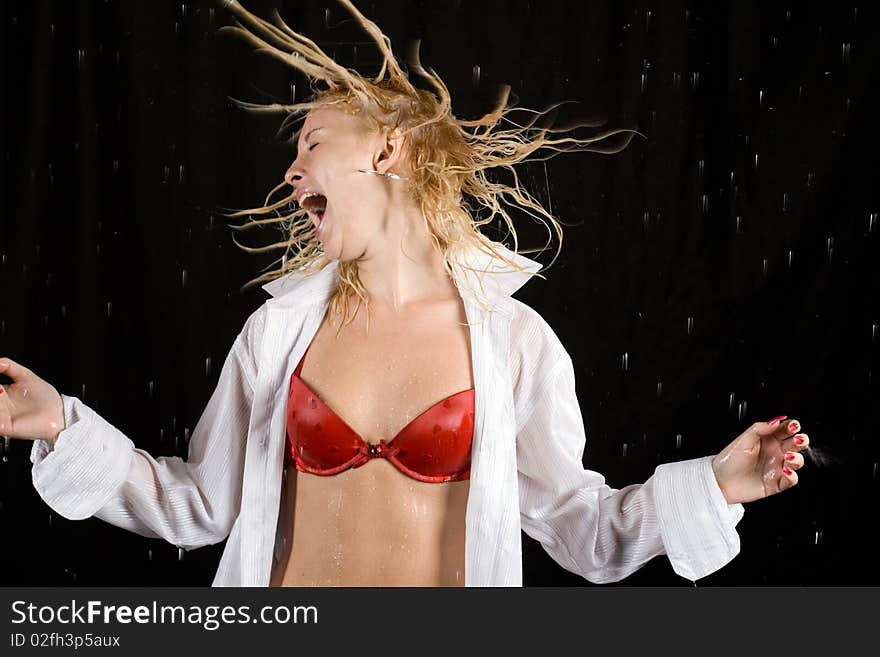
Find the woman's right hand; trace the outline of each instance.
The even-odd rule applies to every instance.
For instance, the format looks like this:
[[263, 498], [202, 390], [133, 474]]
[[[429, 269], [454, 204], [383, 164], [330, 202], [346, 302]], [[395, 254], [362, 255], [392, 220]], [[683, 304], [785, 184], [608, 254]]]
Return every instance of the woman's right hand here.
[[0, 385], [0, 435], [16, 438], [33, 440], [44, 439], [53, 444], [65, 426], [63, 402], [59, 392], [50, 384], [22, 365], [8, 358], [0, 358], [0, 375], [5, 375], [11, 379], [13, 383]]

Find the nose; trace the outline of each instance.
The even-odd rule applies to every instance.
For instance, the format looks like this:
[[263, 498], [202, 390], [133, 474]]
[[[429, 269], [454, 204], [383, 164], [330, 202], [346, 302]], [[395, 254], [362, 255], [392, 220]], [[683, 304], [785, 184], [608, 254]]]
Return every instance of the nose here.
[[302, 179], [302, 168], [296, 164], [295, 160], [285, 173], [284, 178], [285, 182], [291, 186], [296, 186]]

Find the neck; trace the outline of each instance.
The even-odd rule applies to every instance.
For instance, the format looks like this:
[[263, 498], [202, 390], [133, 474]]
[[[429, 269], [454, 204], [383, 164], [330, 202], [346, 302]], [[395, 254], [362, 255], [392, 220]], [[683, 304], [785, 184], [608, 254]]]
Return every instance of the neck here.
[[443, 265], [443, 259], [430, 237], [420, 212], [412, 208], [405, 209], [390, 209], [385, 222], [385, 238], [358, 261], [358, 274], [373, 308], [395, 312], [405, 311], [412, 304], [432, 300], [457, 298], [458, 291]]

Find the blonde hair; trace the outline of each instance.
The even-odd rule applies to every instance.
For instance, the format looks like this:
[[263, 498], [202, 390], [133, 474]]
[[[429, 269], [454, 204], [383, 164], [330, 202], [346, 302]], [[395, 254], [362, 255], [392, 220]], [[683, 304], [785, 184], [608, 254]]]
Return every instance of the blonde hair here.
[[[504, 203], [513, 202], [546, 226], [551, 238], [554, 230], [559, 241], [555, 257], [545, 269], [554, 263], [562, 247], [562, 225], [521, 186], [514, 165], [525, 161], [540, 148], [556, 151], [550, 156], [579, 149], [614, 154], [628, 146], [632, 134], [617, 149], [589, 145], [621, 132], [641, 134], [627, 129], [608, 130], [590, 138], [552, 137], [582, 127], [596, 127], [587, 122], [563, 127], [536, 124], [563, 103], [557, 103], [540, 112], [509, 105], [510, 86], [501, 86], [494, 109], [475, 121], [460, 120], [452, 114], [450, 93], [435, 71], [421, 67], [418, 41], [414, 42], [408, 53], [408, 68], [428, 81], [431, 91], [414, 87], [395, 59], [390, 41], [374, 23], [362, 15], [349, 0], [339, 0], [374, 41], [384, 58], [380, 71], [372, 80], [339, 65], [308, 38], [293, 31], [273, 9], [271, 23], [250, 13], [234, 0], [224, 3], [240, 20], [220, 30], [233, 32], [307, 76], [311, 83], [322, 81], [327, 87], [317, 92], [305, 103], [260, 105], [236, 101], [239, 106], [254, 112], [288, 112], [280, 133], [299, 115], [318, 108], [333, 108], [362, 118], [367, 126], [380, 132], [398, 129], [407, 143], [410, 157], [408, 175], [407, 183], [413, 200], [421, 210], [431, 239], [443, 258], [445, 268], [458, 286], [457, 268], [465, 266], [454, 257], [456, 250], [474, 247], [494, 255], [519, 272], [526, 271], [502, 252], [504, 245], [483, 235], [479, 228], [501, 216], [513, 238], [513, 253], [543, 252], [547, 247], [519, 250], [517, 234]], [[253, 253], [285, 248], [280, 267], [248, 282], [242, 289], [294, 272], [312, 273], [330, 264], [315, 236], [315, 228], [304, 209], [293, 209], [294, 191], [275, 201], [270, 199], [288, 183], [282, 182], [270, 191], [261, 207], [225, 214], [231, 218], [248, 216], [246, 225], [230, 226], [238, 231], [274, 223], [282, 223], [287, 239], [260, 248], [238, 247]], [[338, 262], [338, 283], [331, 299], [331, 310], [349, 321], [350, 299], [358, 298], [351, 319], [363, 301], [369, 315], [369, 301], [358, 275], [357, 262]], [[488, 180], [487, 172], [498, 167], [513, 173], [513, 186]], [[521, 125], [508, 116], [517, 110], [533, 116]], [[489, 210], [486, 217], [475, 216], [475, 210]], [[268, 219], [253, 220], [253, 215], [273, 215]], [[296, 144], [299, 130], [290, 140]], [[512, 127], [499, 127], [504, 121]]]

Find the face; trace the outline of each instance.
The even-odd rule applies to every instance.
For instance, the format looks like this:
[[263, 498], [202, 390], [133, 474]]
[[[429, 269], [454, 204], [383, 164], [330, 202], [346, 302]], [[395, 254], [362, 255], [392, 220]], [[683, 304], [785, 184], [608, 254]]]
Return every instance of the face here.
[[[317, 236], [326, 255], [332, 259], [346, 261], [358, 259], [366, 255], [388, 236], [387, 216], [392, 198], [385, 178], [359, 172], [359, 168], [385, 171], [391, 164], [385, 137], [368, 131], [358, 118], [335, 109], [318, 109], [310, 112], [303, 124], [297, 146], [297, 157], [285, 174], [285, 180], [296, 189], [297, 197], [306, 191], [315, 191], [327, 199], [323, 214], [319, 213], [320, 197], [304, 201], [303, 206], [310, 210], [309, 216], [318, 229]], [[394, 148], [394, 156], [399, 157], [399, 150]]]

